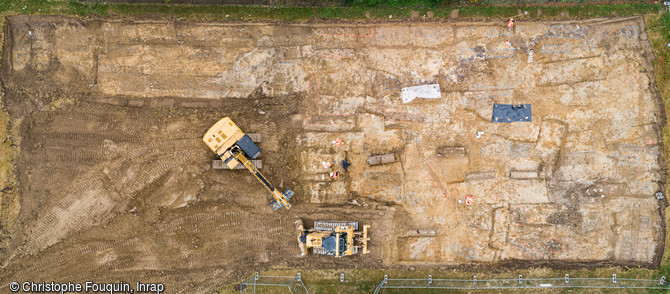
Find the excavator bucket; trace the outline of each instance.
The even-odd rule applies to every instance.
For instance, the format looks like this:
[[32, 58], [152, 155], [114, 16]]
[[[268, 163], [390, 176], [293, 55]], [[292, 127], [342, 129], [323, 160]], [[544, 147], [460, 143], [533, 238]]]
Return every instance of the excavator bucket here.
[[[287, 188], [287, 190], [286, 188], [282, 194], [281, 194], [286, 202], [289, 203], [288, 201], [294, 194], [294, 193], [291, 189]], [[274, 210], [276, 211], [284, 205], [283, 204], [276, 200], [274, 200], [270, 203]], [[287, 206], [287, 209], [291, 208], [289, 207], [291, 206]]]

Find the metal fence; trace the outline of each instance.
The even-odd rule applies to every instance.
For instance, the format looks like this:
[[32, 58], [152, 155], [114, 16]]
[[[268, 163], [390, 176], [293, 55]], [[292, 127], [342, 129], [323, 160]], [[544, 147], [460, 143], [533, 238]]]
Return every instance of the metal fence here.
[[479, 279], [475, 276], [471, 279], [434, 279], [429, 275], [427, 279], [391, 279], [385, 274], [384, 279], [376, 288], [374, 294], [378, 294], [381, 290], [392, 293], [393, 288], [401, 293], [402, 289], [415, 291], [419, 289], [488, 290], [503, 289], [558, 289], [571, 288], [575, 289], [579, 288], [606, 289], [647, 289], [670, 290], [670, 284], [665, 281], [665, 275], [659, 279], [639, 279], [617, 278], [616, 273], [610, 278], [572, 278], [567, 274], [562, 278], [523, 278], [521, 274], [515, 279]]
[[[295, 276], [260, 276], [257, 271], [253, 276], [238, 285], [240, 293], [256, 293], [256, 291], [263, 292], [272, 291], [272, 293], [277, 293], [281, 292], [290, 293], [302, 293], [309, 294], [302, 281], [300, 272]], [[283, 287], [287, 290], [282, 290]], [[267, 291], [263, 291], [264, 288]]]

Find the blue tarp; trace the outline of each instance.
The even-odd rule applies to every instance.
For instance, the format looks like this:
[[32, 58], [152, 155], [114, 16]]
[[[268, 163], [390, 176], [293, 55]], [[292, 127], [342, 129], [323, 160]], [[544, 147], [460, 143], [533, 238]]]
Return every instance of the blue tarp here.
[[531, 109], [531, 104], [494, 104], [493, 109], [492, 122], [496, 123], [500, 123], [523, 122], [532, 122]]

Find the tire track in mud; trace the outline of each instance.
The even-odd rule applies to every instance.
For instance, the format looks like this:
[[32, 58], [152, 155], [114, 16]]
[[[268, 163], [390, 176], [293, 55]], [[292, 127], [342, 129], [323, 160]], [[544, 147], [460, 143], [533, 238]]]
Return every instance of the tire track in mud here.
[[[228, 211], [224, 212], [215, 212], [199, 213], [170, 220], [158, 225], [158, 232], [162, 235], [175, 236], [185, 232], [198, 235], [203, 237], [204, 246], [201, 251], [194, 252], [194, 258], [190, 261], [192, 266], [199, 267], [211, 267], [213, 263], [224, 267], [228, 264], [242, 262], [246, 263], [255, 262], [277, 262], [289, 256], [297, 255], [297, 246], [293, 246], [294, 226], [291, 218], [287, 216], [265, 215], [255, 216], [245, 212]], [[217, 261], [206, 261], [208, 256], [217, 256]], [[176, 267], [183, 267], [183, 263], [177, 262]]]
[[[42, 115], [35, 119], [37, 124], [51, 122], [46, 129], [35, 129], [31, 139], [38, 142], [38, 148], [26, 150], [26, 157], [32, 162], [36, 161], [50, 166], [60, 166], [62, 161], [72, 165], [93, 165], [93, 173], [78, 173], [69, 168], [64, 177], [52, 176], [47, 172], [38, 172], [37, 177], [49, 179], [43, 183], [54, 184], [59, 189], [46, 189], [41, 191], [51, 191], [50, 207], [45, 217], [40, 218], [31, 226], [28, 244], [29, 252], [34, 253], [57, 242], [69, 234], [108, 220], [130, 201], [137, 192], [166, 174], [174, 172], [174, 167], [182, 165], [185, 161], [192, 160], [193, 151], [182, 152], [178, 150], [190, 150], [199, 145], [199, 138], [179, 136], [175, 138], [165, 137], [158, 139], [150, 137], [141, 142], [135, 134], [150, 127], [145, 123], [127, 124], [105, 124], [100, 122], [111, 116], [86, 113], [81, 109], [56, 112], [51, 120]], [[66, 132], [53, 130], [63, 124], [81, 126]], [[128, 180], [129, 170], [135, 166], [141, 172]], [[102, 131], [93, 134], [86, 126], [98, 125]], [[115, 148], [109, 155], [105, 150], [105, 143]], [[104, 160], [108, 155], [117, 157], [111, 160]], [[54, 224], [60, 226], [60, 230], [52, 230]], [[86, 202], [75, 207], [71, 206], [82, 201]], [[74, 148], [60, 147], [75, 144]], [[161, 154], [168, 154], [176, 156], [161, 156]]]
[[[35, 225], [30, 231], [30, 237], [27, 246], [28, 252], [35, 252], [52, 245], [71, 233], [77, 232], [84, 228], [99, 224], [107, 219], [109, 216], [111, 208], [114, 208], [117, 201], [118, 194], [104, 189], [104, 184], [98, 178], [88, 183], [96, 183], [90, 188], [79, 187], [79, 192], [74, 192], [61, 200], [61, 204], [49, 209], [46, 216], [39, 219]], [[71, 202], [71, 206], [66, 204]]]
[[50, 132], [46, 133], [36, 133], [33, 135], [42, 137], [44, 139], [49, 139], [62, 142], [56, 142], [61, 144], [71, 142], [71, 143], [90, 142], [94, 143], [97, 146], [102, 146], [102, 143], [106, 140], [111, 140], [115, 142], [129, 142], [134, 143], [138, 141], [138, 139], [128, 135], [124, 134], [92, 134], [88, 133], [66, 132]]
[[35, 280], [40, 277], [49, 277], [50, 272], [58, 272], [60, 268], [72, 262], [76, 262], [80, 258], [86, 255], [103, 251], [108, 249], [121, 247], [130, 248], [140, 245], [138, 238], [124, 240], [107, 241], [96, 244], [77, 247], [69, 247], [37, 260], [19, 265], [20, 269], [12, 274], [2, 277], [2, 281], [26, 281]]
[[[276, 246], [275, 241], [271, 244], [260, 242], [259, 236], [263, 236], [263, 228], [267, 228], [268, 225], [292, 232], [293, 228], [287, 217], [274, 218], [249, 217], [247, 213], [231, 211], [223, 212], [202, 212], [175, 218], [164, 222], [157, 225], [159, 235], [173, 235], [178, 234], [177, 229], [181, 229], [190, 232], [194, 229], [202, 228], [198, 233], [217, 231], [217, 229], [223, 228], [227, 231], [204, 235], [215, 237], [214, 240], [206, 241], [205, 247], [179, 260], [162, 261], [150, 261], [133, 258], [124, 261], [126, 266], [105, 266], [116, 271], [126, 271], [130, 268], [139, 269], [144, 269], [141, 279], [146, 280], [156, 279], [166, 284], [168, 288], [175, 292], [184, 291], [195, 293], [188, 285], [194, 283], [198, 285], [198, 289], [213, 289], [202, 285], [210, 285], [214, 287], [221, 284], [232, 271], [216, 267], [226, 267], [232, 263], [245, 262], [250, 262], [257, 258], [251, 248], [271, 248], [276, 252], [272, 255], [284, 256], [293, 248], [297, 253], [297, 249], [282, 242], [285, 246]], [[160, 264], [165, 273], [159, 276], [145, 269], [157, 266], [155, 265]], [[179, 271], [183, 269], [189, 269], [188, 277], [179, 277], [170, 273]], [[272, 238], [285, 236], [293, 236], [276, 229], [271, 233]], [[207, 260], [206, 256], [217, 256], [215, 261]], [[189, 279], [190, 283], [184, 283], [183, 278]], [[252, 252], [248, 254], [240, 254], [235, 252]], [[94, 272], [103, 272], [102, 267]], [[255, 229], [253, 234], [248, 233]], [[217, 228], [216, 224], [220, 224]]]
[[104, 158], [104, 154], [101, 149], [91, 150], [82, 150], [64, 149], [61, 147], [50, 147], [41, 148], [45, 149], [40, 152], [38, 157], [40, 162], [49, 162], [50, 159], [53, 158], [64, 161], [68, 161], [81, 164], [92, 165], [100, 161], [101, 158]]

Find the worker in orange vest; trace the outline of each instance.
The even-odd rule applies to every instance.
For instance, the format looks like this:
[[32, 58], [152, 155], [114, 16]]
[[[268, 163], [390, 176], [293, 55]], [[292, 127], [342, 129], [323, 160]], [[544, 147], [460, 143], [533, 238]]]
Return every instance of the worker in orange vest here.
[[512, 18], [510, 18], [507, 25], [508, 26], [508, 30], [511, 31], [512, 31], [512, 29], [516, 20]]
[[339, 172], [335, 171], [333, 172], [331, 172], [330, 175], [331, 179], [336, 180], [338, 177], [339, 179]]
[[474, 197], [475, 196], [471, 195], [467, 194], [465, 198], [465, 202], [467, 205], [471, 205], [473, 203]]

